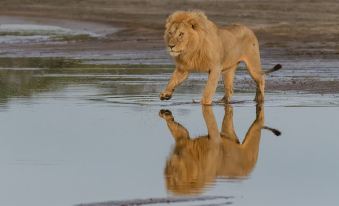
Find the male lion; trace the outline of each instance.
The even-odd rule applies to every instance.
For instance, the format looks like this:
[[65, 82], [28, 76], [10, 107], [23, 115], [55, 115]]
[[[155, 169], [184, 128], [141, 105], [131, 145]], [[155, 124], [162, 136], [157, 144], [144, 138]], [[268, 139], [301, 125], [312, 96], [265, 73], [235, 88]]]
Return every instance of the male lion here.
[[166, 110], [160, 110], [159, 115], [166, 120], [167, 125], [175, 141], [175, 145], [170, 156], [167, 160], [165, 168], [165, 179], [168, 190], [178, 194], [187, 195], [185, 194], [200, 193], [207, 186], [214, 183], [216, 178], [237, 179], [241, 179], [247, 177], [251, 172], [255, 166], [257, 161], [262, 128], [270, 130], [277, 135], [281, 135], [278, 130], [264, 126], [264, 110], [261, 104], [257, 106], [256, 117], [252, 124], [249, 128], [242, 143], [241, 144], [235, 132], [233, 122], [233, 111], [231, 105], [225, 106], [225, 114], [220, 132], [211, 107], [207, 106], [202, 107], [203, 116], [207, 127], [208, 134], [191, 139], [187, 129], [175, 121], [170, 111]]
[[258, 40], [252, 31], [247, 27], [240, 25], [234, 25], [223, 28], [219, 28], [211, 21], [206, 16], [202, 11], [177, 11], [168, 17], [165, 27], [166, 27], [164, 38], [170, 54], [175, 60], [176, 64], [176, 68], [164, 91], [160, 93], [160, 100], [169, 100], [176, 86], [183, 82], [188, 76], [189, 72], [196, 71], [209, 73], [208, 80], [203, 93], [201, 104], [210, 105], [217, 86], [220, 75], [223, 75], [225, 94], [223, 99], [226, 104], [230, 102], [233, 92], [233, 81], [235, 71], [239, 62], [244, 61], [251, 76], [257, 84], [256, 102], [264, 102], [265, 74], [275, 71], [281, 68], [279, 64], [267, 72], [263, 72], [261, 66]]

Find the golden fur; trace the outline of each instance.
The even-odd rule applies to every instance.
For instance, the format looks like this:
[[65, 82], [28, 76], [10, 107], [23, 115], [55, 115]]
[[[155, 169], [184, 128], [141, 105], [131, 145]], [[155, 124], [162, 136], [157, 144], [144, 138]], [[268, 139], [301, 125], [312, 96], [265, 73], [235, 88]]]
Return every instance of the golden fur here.
[[181, 195], [196, 193], [200, 193], [208, 184], [213, 184], [216, 178], [237, 179], [247, 177], [251, 172], [257, 162], [261, 132], [264, 122], [264, 112], [261, 104], [257, 108], [256, 118], [248, 130], [242, 144], [240, 144], [239, 140], [234, 130], [233, 121], [233, 111], [231, 106], [225, 107], [225, 115], [223, 120], [221, 132], [219, 130], [211, 107], [207, 107], [203, 106], [202, 111], [209, 135], [206, 135], [191, 139], [186, 128], [175, 121], [170, 111], [166, 110], [161, 110], [159, 114], [166, 122], [171, 133], [175, 140], [175, 146], [171, 154], [166, 163], [165, 170], [166, 185], [169, 191]]
[[257, 84], [256, 100], [261, 103], [264, 99], [264, 95], [265, 77], [262, 71], [261, 66], [258, 40], [252, 31], [247, 27], [240, 25], [234, 25], [222, 28], [218, 28], [213, 22], [209, 20], [203, 12], [199, 11], [177, 11], [168, 17], [165, 27], [166, 27], [164, 38], [169, 52], [176, 62], [176, 68], [166, 88], [160, 93], [160, 100], [166, 100], [170, 99], [176, 86], [183, 82], [188, 76], [189, 72], [196, 71], [209, 73], [208, 80], [203, 93], [201, 103], [207, 105], [211, 104], [220, 76], [223, 75], [225, 94], [224, 98], [225, 102], [229, 102], [233, 93], [233, 81], [235, 71], [239, 62], [244, 61], [251, 76]]

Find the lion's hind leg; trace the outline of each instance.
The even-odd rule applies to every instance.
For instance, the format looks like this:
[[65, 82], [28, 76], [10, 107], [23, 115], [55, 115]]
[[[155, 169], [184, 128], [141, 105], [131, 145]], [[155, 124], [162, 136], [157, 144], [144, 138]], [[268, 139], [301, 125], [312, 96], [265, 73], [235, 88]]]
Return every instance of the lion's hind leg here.
[[264, 100], [265, 79], [265, 76], [262, 70], [260, 59], [259, 51], [258, 51], [252, 50], [254, 51], [249, 52], [244, 59], [244, 61], [251, 76], [256, 83], [257, 86], [256, 93], [255, 101], [259, 103], [263, 102]]

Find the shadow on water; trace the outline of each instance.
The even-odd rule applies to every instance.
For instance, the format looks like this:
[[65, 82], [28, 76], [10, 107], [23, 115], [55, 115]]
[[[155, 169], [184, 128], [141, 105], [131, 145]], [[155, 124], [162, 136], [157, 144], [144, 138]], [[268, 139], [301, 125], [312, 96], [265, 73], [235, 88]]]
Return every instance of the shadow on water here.
[[280, 131], [264, 126], [264, 109], [262, 104], [256, 105], [256, 118], [250, 126], [241, 144], [235, 132], [233, 121], [233, 109], [231, 105], [226, 106], [221, 130], [220, 132], [211, 106], [203, 106], [202, 111], [208, 134], [202, 136], [191, 138], [187, 129], [175, 120], [172, 114], [169, 110], [160, 110], [159, 115], [166, 121], [168, 128], [172, 135], [175, 141], [175, 145], [166, 163], [165, 170], [165, 180], [167, 189], [171, 192], [177, 195], [201, 194], [205, 188], [213, 185], [217, 179], [241, 180], [249, 176], [256, 164], [258, 158], [260, 138], [262, 129], [270, 129], [275, 135], [280, 135]]

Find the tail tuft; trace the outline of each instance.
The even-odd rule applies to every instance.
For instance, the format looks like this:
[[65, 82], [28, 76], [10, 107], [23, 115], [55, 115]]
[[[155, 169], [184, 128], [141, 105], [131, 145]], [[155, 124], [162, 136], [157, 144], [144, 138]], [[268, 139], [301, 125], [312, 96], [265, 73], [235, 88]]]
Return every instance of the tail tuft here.
[[281, 132], [279, 130], [265, 126], [262, 128], [270, 131], [276, 135], [276, 136], [280, 136], [281, 134]]
[[265, 72], [265, 74], [268, 74], [276, 71], [281, 69], [282, 67], [282, 65], [280, 64], [275, 65], [272, 69], [271, 69]]
[[271, 131], [277, 136], [280, 136], [281, 134], [281, 132], [280, 131], [276, 129], [272, 129]]

